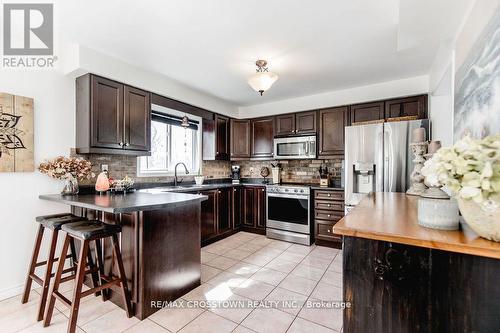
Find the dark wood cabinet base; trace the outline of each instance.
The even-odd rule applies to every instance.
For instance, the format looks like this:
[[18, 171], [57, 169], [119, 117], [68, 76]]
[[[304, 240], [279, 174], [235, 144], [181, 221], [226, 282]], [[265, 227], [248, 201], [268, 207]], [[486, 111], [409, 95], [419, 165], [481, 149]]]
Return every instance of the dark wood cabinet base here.
[[[122, 225], [122, 231], [120, 235], [120, 245], [133, 308], [135, 316], [142, 320], [161, 309], [157, 302], [168, 302], [176, 299], [200, 285], [201, 277], [200, 203], [197, 203], [150, 211], [141, 211], [125, 214], [113, 214], [73, 207], [72, 213], [92, 219], [98, 219], [108, 223], [117, 223]], [[111, 245], [105, 242], [103, 247], [105, 275], [116, 275], [116, 268], [111, 265], [112, 256]], [[122, 306], [121, 296], [118, 288], [112, 288], [110, 295], [110, 300], [117, 305]]]
[[344, 300], [352, 305], [344, 311], [344, 332], [379, 332], [383, 333], [398, 332], [434, 332], [438, 333], [455, 332], [498, 332], [500, 325], [500, 285], [498, 281], [500, 274], [500, 261], [495, 259], [386, 242], [344, 236], [343, 247], [343, 270]]

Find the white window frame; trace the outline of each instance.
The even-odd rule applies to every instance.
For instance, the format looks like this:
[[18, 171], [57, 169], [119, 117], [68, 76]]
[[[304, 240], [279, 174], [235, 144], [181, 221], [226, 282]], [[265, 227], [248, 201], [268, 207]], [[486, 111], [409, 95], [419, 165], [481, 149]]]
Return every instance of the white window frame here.
[[[198, 128], [196, 137], [197, 143], [195, 147], [194, 153], [197, 157], [198, 170], [189, 170], [190, 176], [194, 176], [198, 174], [198, 171], [201, 175], [202, 173], [202, 118], [194, 115], [189, 114], [172, 109], [161, 106], [160, 105], [152, 104], [152, 110], [174, 116], [181, 117], [187, 115], [189, 119], [194, 121], [198, 121]], [[174, 176], [175, 172], [173, 171], [169, 171], [167, 172], [162, 170], [158, 171], [145, 171], [141, 170], [142, 163], [146, 160], [147, 156], [137, 157], [137, 177], [169, 177]], [[169, 142], [169, 146], [173, 143]]]

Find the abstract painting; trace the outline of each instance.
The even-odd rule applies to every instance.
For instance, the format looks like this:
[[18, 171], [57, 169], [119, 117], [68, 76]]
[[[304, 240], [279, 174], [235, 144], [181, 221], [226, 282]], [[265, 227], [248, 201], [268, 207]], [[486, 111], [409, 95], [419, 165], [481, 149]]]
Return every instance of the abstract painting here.
[[464, 62], [456, 73], [455, 82], [454, 125], [454, 141], [458, 140], [468, 134], [475, 138], [480, 138], [500, 132], [500, 7], [493, 16], [471, 49]]
[[34, 114], [34, 103], [32, 98], [17, 96], [5, 93], [0, 93], [0, 172], [34, 172], [34, 126], [33, 122]]

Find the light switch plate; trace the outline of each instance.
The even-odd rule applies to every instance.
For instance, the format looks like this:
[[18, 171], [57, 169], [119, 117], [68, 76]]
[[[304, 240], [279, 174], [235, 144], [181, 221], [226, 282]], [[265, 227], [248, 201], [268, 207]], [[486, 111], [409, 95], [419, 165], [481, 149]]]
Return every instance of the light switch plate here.
[[101, 171], [104, 172], [108, 172], [109, 170], [108, 165], [106, 164], [102, 164], [101, 167]]

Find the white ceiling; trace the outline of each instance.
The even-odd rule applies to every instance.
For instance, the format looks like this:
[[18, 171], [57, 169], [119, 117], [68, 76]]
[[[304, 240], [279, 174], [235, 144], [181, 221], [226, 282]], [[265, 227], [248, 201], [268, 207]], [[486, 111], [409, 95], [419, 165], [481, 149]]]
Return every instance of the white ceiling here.
[[[424, 74], [428, 73], [440, 42], [455, 33], [473, 0], [400, 0], [349, 0], [249, 0], [245, 1], [227, 0], [180, 0], [159, 1], [115, 0], [60, 0], [56, 7], [56, 31], [63, 33], [63, 39], [95, 49], [140, 67], [160, 73], [199, 90], [239, 105], [251, 105]], [[262, 98], [247, 85], [246, 80], [255, 70], [254, 61], [260, 58], [267, 59], [271, 70], [281, 77]]]

